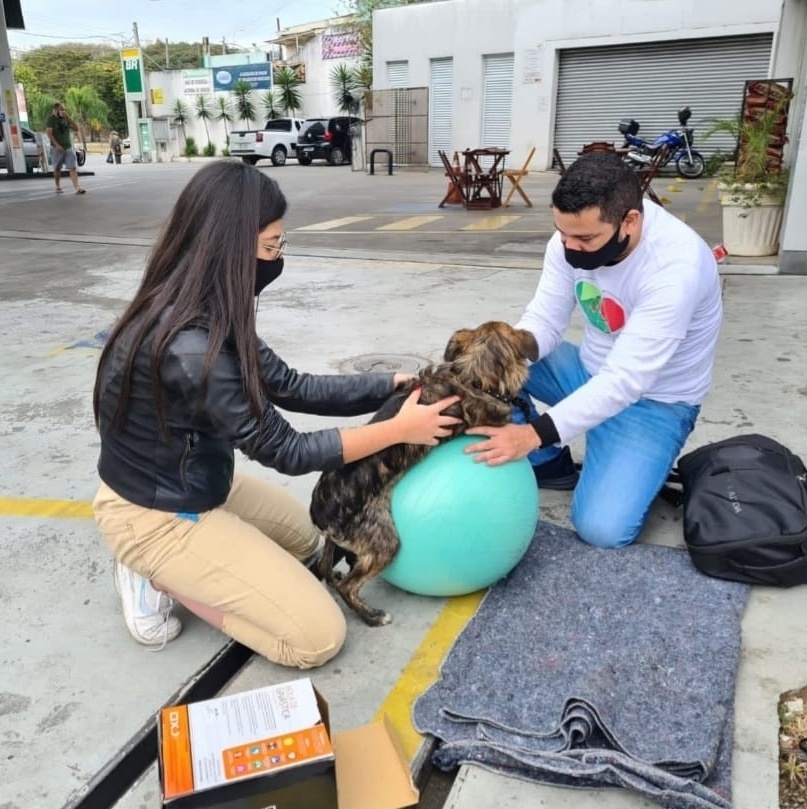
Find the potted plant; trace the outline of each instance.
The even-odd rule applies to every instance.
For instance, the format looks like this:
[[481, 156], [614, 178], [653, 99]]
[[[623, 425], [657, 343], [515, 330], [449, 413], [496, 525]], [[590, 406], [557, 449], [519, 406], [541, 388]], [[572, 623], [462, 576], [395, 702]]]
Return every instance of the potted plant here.
[[729, 254], [744, 256], [762, 256], [775, 255], [779, 248], [779, 240], [789, 173], [782, 166], [782, 151], [784, 142], [789, 94], [774, 98], [766, 97], [764, 105], [747, 105], [745, 113], [734, 119], [716, 120], [705, 134], [704, 139], [718, 132], [731, 135], [737, 142], [736, 158], [732, 168], [727, 168], [718, 175], [718, 187], [723, 214], [723, 242]]

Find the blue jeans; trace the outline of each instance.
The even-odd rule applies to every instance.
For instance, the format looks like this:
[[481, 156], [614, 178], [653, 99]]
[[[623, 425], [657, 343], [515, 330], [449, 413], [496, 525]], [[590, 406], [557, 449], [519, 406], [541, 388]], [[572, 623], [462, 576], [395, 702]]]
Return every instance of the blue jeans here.
[[[617, 548], [632, 543], [639, 535], [653, 500], [663, 485], [697, 419], [701, 407], [684, 403], [671, 404], [642, 399], [587, 432], [583, 469], [573, 496], [571, 518], [578, 535], [587, 543], [605, 548]], [[522, 392], [549, 406], [555, 405], [589, 380], [590, 376], [582, 364], [578, 347], [564, 341], [548, 356], [531, 366], [529, 378]], [[560, 448], [553, 446], [532, 452], [527, 458], [534, 467], [558, 457]], [[524, 424], [524, 416], [516, 410], [513, 421]], [[531, 418], [538, 416], [530, 402]]]

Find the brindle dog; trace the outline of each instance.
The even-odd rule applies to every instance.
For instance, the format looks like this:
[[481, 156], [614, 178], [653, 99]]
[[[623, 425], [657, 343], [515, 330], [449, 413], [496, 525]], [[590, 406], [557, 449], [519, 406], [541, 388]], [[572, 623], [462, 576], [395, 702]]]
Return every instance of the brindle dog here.
[[[392, 562], [399, 548], [399, 538], [391, 517], [391, 497], [393, 486], [407, 470], [428, 453], [432, 447], [423, 445], [397, 444], [368, 457], [346, 465], [340, 469], [323, 473], [313, 490], [310, 512], [313, 523], [324, 533], [325, 545], [318, 563], [318, 574], [336, 589], [344, 600], [369, 626], [388, 624], [392, 617], [382, 610], [371, 607], [358, 596], [360, 588]], [[393, 394], [370, 421], [375, 422], [391, 418], [400, 410], [403, 402], [415, 387], [421, 387], [420, 403], [430, 404], [453, 395], [461, 395], [461, 400], [443, 411], [462, 420], [452, 428], [455, 436], [474, 426], [503, 426], [510, 421], [514, 399], [525, 384], [528, 373], [526, 360], [537, 361], [538, 346], [531, 332], [516, 329], [505, 323], [492, 321], [473, 329], [462, 329], [453, 334], [445, 350], [443, 363], [425, 368], [418, 377]], [[334, 564], [341, 558], [347, 559], [350, 570], [343, 576], [334, 570]]]

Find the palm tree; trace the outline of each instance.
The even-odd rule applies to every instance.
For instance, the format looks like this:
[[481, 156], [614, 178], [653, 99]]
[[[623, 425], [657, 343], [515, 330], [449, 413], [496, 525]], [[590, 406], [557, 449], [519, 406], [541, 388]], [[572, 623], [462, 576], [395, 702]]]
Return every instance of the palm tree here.
[[273, 91], [269, 90], [261, 97], [261, 104], [268, 120], [273, 120], [281, 116], [281, 111], [279, 108], [279, 102], [277, 97]]
[[352, 91], [358, 86], [356, 71], [343, 62], [334, 66], [330, 73], [330, 82], [334, 93], [333, 97], [339, 111], [342, 112], [351, 112], [353, 101]]
[[217, 96], [215, 100], [218, 108], [214, 113], [214, 120], [223, 123], [225, 131], [225, 147], [228, 143], [229, 133], [227, 124], [233, 122], [233, 116], [231, 107], [227, 98], [223, 96]]
[[186, 125], [190, 117], [190, 113], [188, 107], [181, 99], [177, 99], [172, 109], [173, 123], [179, 125], [181, 128], [183, 140], [187, 141], [186, 132]]
[[254, 103], [252, 99], [252, 92], [253, 88], [251, 84], [242, 79], [238, 79], [233, 85], [232, 92], [235, 97], [236, 110], [239, 120], [243, 121], [248, 124], [254, 121], [256, 113]]
[[209, 105], [209, 101], [204, 94], [201, 94], [196, 97], [195, 105], [196, 109], [196, 118], [202, 120], [205, 128], [208, 147], [208, 151], [210, 146], [210, 141], [208, 123], [212, 116], [212, 112]]
[[278, 102], [286, 114], [292, 115], [302, 107], [302, 96], [300, 90], [298, 89], [302, 82], [296, 71], [288, 67], [275, 68], [273, 79], [278, 88]]
[[53, 107], [56, 103], [57, 99], [49, 95], [43, 94], [36, 94], [28, 102], [30, 121], [33, 129], [40, 131], [44, 131], [49, 117], [53, 114]]
[[65, 97], [65, 105], [69, 113], [79, 126], [79, 133], [83, 146], [86, 151], [86, 139], [85, 128], [89, 129], [91, 133], [106, 125], [109, 110], [106, 103], [102, 101], [93, 87], [85, 85], [81, 87], [72, 87], [67, 90]]

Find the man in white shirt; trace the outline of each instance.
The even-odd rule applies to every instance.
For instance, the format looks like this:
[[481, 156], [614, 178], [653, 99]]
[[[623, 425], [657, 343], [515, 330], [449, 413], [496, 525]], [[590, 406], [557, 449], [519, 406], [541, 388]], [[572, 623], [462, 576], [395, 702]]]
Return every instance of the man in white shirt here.
[[[637, 176], [615, 154], [591, 153], [576, 160], [559, 180], [551, 199], [556, 232], [548, 243], [539, 286], [517, 326], [532, 331], [539, 345], [539, 361], [533, 364], [524, 393], [548, 407], [539, 417], [530, 401], [530, 418], [515, 416], [516, 423], [500, 428], [475, 428], [467, 432], [489, 438], [468, 448], [481, 461], [498, 464], [527, 456], [533, 465], [539, 488], [573, 489], [572, 521], [581, 539], [601, 547], [621, 547], [636, 540], [648, 512], [695, 423], [701, 405], [709, 389], [722, 314], [720, 279], [711, 249], [692, 229], [657, 205], [643, 201]], [[580, 348], [562, 340], [576, 304], [586, 321]], [[584, 433], [586, 437], [585, 458], [579, 478], [566, 442]]]

